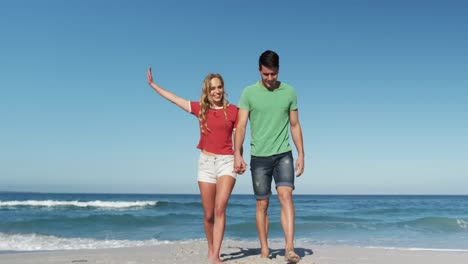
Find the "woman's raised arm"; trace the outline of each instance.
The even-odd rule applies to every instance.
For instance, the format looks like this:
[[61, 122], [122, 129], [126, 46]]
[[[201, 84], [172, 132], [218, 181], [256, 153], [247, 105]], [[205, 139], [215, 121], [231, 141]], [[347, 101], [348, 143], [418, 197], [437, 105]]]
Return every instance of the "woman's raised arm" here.
[[159, 95], [175, 104], [184, 110], [188, 112], [190, 112], [190, 108], [189, 101], [185, 99], [180, 97], [169, 91], [164, 89], [155, 83], [154, 83], [152, 75], [151, 67], [150, 66], [147, 72], [147, 79], [148, 83]]

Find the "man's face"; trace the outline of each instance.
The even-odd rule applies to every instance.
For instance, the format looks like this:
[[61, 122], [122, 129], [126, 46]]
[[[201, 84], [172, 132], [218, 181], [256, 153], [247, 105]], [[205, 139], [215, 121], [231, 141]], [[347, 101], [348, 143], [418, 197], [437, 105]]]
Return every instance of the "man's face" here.
[[262, 65], [260, 69], [260, 73], [262, 80], [262, 82], [263, 86], [269, 89], [273, 89], [277, 88], [278, 70], [277, 68], [268, 68]]

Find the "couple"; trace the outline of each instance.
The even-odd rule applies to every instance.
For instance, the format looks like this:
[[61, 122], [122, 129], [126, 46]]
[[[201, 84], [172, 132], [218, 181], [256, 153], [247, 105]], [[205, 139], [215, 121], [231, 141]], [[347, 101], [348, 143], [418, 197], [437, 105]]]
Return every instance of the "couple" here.
[[[162, 88], [153, 81], [150, 67], [147, 73], [147, 81], [153, 89], [165, 98], [198, 118], [200, 127], [200, 140], [197, 146], [201, 151], [198, 163], [198, 182], [204, 213], [204, 227], [208, 245], [208, 259], [214, 263], [223, 263], [219, 256], [225, 228], [227, 204], [236, 180], [236, 175], [244, 173], [247, 167], [242, 155], [242, 148], [248, 119], [250, 119], [251, 133], [251, 159], [250, 164], [253, 187], [256, 199], [256, 225], [261, 247], [261, 257], [269, 258], [269, 251], [267, 238], [269, 225], [267, 211], [271, 194], [271, 183], [274, 178], [281, 207], [281, 223], [285, 238], [285, 261], [290, 262], [299, 262], [300, 258], [294, 251], [294, 228], [295, 214], [292, 193], [294, 189], [294, 177], [301, 175], [304, 169], [304, 153], [301, 127], [298, 118], [297, 99], [295, 91], [291, 86], [278, 81], [279, 57], [274, 51], [267, 50], [259, 57], [259, 69], [261, 81], [245, 88], [240, 99], [239, 108], [229, 103], [225, 97], [224, 82], [220, 74], [208, 74], [203, 83], [201, 96], [199, 102], [188, 101]], [[289, 139], [289, 126], [292, 138], [297, 150], [298, 156], [294, 165]], [[234, 134], [234, 151], [232, 142]]]

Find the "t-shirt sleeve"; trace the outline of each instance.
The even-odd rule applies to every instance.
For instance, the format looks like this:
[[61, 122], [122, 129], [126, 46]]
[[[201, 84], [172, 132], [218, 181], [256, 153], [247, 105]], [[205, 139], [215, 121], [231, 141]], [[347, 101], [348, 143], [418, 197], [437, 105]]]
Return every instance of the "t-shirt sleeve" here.
[[240, 99], [239, 103], [238, 108], [250, 111], [250, 104], [248, 98], [248, 93], [246, 88], [242, 93]]
[[239, 107], [235, 106], [233, 108], [233, 114], [234, 120], [233, 129], [236, 129], [237, 125], [238, 121], [237, 123], [238, 118], [237, 120], [238, 112], [238, 108]]
[[190, 113], [196, 116], [198, 116], [198, 114], [200, 110], [200, 106], [199, 102], [197, 102], [189, 101], [190, 109]]
[[291, 96], [290, 111], [294, 111], [298, 109], [297, 102], [297, 97], [296, 93], [294, 89], [291, 89], [290, 98]]

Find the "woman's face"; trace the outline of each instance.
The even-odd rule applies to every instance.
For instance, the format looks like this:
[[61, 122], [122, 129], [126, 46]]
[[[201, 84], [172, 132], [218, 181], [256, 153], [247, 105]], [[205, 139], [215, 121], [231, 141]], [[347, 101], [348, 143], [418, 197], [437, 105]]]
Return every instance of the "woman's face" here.
[[210, 86], [209, 95], [214, 105], [215, 104], [217, 106], [222, 106], [223, 102], [224, 92], [224, 88], [222, 83], [220, 79], [218, 78], [212, 78], [210, 82]]

